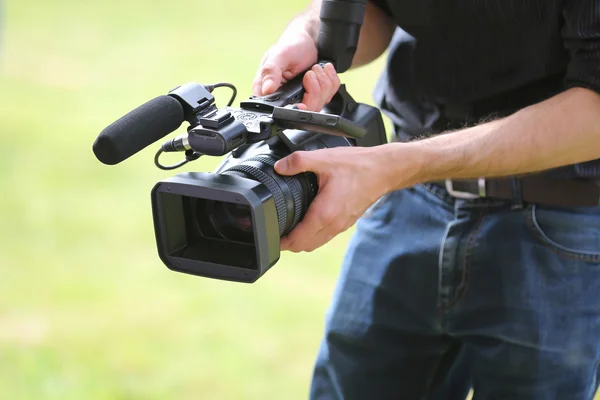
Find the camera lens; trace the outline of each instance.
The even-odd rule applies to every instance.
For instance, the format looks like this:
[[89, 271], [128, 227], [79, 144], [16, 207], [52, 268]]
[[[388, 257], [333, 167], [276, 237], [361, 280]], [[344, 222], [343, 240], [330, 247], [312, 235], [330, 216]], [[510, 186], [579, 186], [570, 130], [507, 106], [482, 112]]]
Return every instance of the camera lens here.
[[[274, 171], [274, 164], [280, 157], [272, 153], [270, 154], [263, 154], [251, 157], [236, 165], [230, 167], [221, 172], [224, 175], [237, 175], [249, 179], [255, 180], [265, 185], [272, 195], [275, 203], [278, 219], [280, 236], [284, 236], [294, 228], [306, 212], [308, 206], [315, 196], [317, 191], [316, 177], [313, 173], [308, 173], [291, 176], [281, 176]], [[250, 229], [249, 235], [253, 234]]]
[[253, 238], [253, 228], [251, 212], [249, 206], [240, 204], [210, 201], [206, 205], [211, 225], [217, 233], [220, 236], [227, 240], [245, 242], [252, 242]]

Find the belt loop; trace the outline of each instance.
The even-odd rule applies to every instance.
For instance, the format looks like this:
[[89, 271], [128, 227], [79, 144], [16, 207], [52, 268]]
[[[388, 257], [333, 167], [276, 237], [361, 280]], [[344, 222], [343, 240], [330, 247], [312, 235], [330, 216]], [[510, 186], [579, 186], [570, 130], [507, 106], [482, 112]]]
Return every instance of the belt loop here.
[[513, 204], [510, 209], [519, 209], [523, 208], [523, 202], [522, 193], [521, 180], [518, 178], [511, 178], [511, 184]]

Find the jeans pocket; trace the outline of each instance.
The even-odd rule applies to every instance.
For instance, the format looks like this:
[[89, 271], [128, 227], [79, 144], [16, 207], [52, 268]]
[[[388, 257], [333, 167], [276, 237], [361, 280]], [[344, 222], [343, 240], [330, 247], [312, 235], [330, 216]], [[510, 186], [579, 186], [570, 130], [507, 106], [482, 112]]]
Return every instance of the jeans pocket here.
[[528, 224], [536, 240], [560, 256], [600, 264], [600, 208], [568, 208], [560, 209], [533, 205], [529, 209]]

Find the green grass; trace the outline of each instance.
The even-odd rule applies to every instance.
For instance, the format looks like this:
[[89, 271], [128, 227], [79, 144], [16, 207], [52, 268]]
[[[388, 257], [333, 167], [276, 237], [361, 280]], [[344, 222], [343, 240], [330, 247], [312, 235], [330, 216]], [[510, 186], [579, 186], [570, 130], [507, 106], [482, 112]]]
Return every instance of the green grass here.
[[[92, 399], [306, 399], [315, 354], [321, 337], [324, 316], [350, 230], [311, 254], [285, 254], [277, 265], [253, 286], [198, 278], [169, 271], [156, 256], [148, 193], [156, 181], [177, 173], [157, 170], [152, 161], [155, 145], [118, 166], [106, 167], [95, 159], [90, 148], [99, 131], [127, 111], [183, 82], [231, 81], [239, 88], [238, 100], [250, 95], [251, 81], [264, 51], [273, 43], [289, 20], [307, 2], [188, 0], [153, 2], [137, 0], [74, 1], [10, 0], [5, 9], [0, 58], [0, 399]], [[344, 74], [343, 80], [357, 100], [371, 103], [371, 91], [382, 63]], [[220, 159], [201, 159], [181, 171], [211, 171]]]
[[[323, 318], [350, 230], [313, 254], [286, 254], [268, 274], [252, 286], [198, 278], [169, 271], [157, 258], [148, 195], [155, 182], [179, 172], [164, 172], [153, 167], [154, 145], [118, 166], [103, 166], [94, 157], [90, 147], [101, 129], [127, 111], [183, 82], [231, 81], [239, 88], [238, 100], [250, 95], [252, 77], [265, 50], [274, 42], [291, 17], [303, 7], [305, 1], [205, 1], [149, 2], [137, 0], [84, 2], [70, 1], [13, 0], [6, 4], [0, 56], [0, 241], [0, 399], [306, 399], [312, 365], [322, 330]], [[371, 103], [371, 91], [379, 70], [379, 64], [346, 74], [344, 80], [355, 97]], [[181, 171], [211, 171], [221, 159], [199, 160]], [[229, 94], [223, 89], [221, 106]]]

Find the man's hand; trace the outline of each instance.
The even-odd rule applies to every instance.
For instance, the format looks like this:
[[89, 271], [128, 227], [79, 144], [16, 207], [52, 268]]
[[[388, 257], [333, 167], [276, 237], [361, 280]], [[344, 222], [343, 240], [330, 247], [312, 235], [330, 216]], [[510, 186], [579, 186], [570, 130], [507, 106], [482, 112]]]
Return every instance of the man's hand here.
[[[318, 112], [330, 101], [340, 86], [340, 81], [333, 65], [328, 65], [324, 68], [314, 65], [318, 62], [317, 35], [319, 31], [321, 0], [312, 0], [307, 8], [303, 13], [293, 20], [282, 34], [277, 43], [267, 51], [261, 62], [253, 83], [253, 95], [262, 96], [270, 94], [278, 90], [282, 85], [310, 68], [303, 78], [303, 83], [306, 93], [301, 103], [297, 105], [300, 109]], [[363, 23], [356, 52], [352, 64], [352, 68], [368, 64], [383, 54], [390, 42], [396, 26], [389, 16], [371, 2], [367, 2]]]
[[317, 49], [314, 40], [308, 33], [301, 31], [294, 35], [289, 34], [282, 36], [278, 43], [268, 50], [262, 60], [253, 83], [253, 95], [262, 96], [270, 94], [276, 91], [285, 83], [311, 67], [304, 75], [303, 82], [305, 93], [301, 103], [297, 104], [299, 109], [320, 112], [326, 104], [330, 102], [340, 86], [340, 80], [332, 64], [327, 64], [324, 68], [317, 64]]
[[389, 191], [392, 183], [398, 184], [398, 177], [391, 177], [387, 171], [384, 146], [377, 147], [340, 147], [320, 150], [295, 152], [279, 161], [275, 166], [275, 171], [282, 175], [293, 175], [304, 172], [314, 172], [318, 178], [319, 191], [304, 217], [288, 236], [281, 238], [281, 249], [295, 252], [315, 250], [352, 226], [372, 204]]
[[[346, 230], [380, 197], [388, 191], [391, 180], [385, 161], [381, 157], [381, 153], [372, 148], [359, 148], [353, 147], [316, 150], [308, 152], [295, 152], [276, 164], [276, 171], [283, 175], [292, 175], [305, 171], [315, 172], [319, 181], [319, 193], [308, 209], [307, 214], [288, 236], [282, 239], [282, 250], [311, 251], [326, 243], [336, 235]], [[301, 103], [295, 105], [300, 109], [318, 112], [331, 100], [340, 87], [340, 81], [333, 64], [318, 65], [317, 35], [319, 31], [321, 0], [313, 0], [305, 12], [291, 22], [279, 39], [266, 53], [261, 62], [253, 83], [253, 94], [257, 96], [268, 95], [278, 90], [282, 85], [305, 71], [303, 82], [305, 93]], [[395, 28], [395, 23], [376, 6], [368, 1], [357, 50], [353, 62], [353, 67], [368, 64], [382, 54], [389, 44]]]

